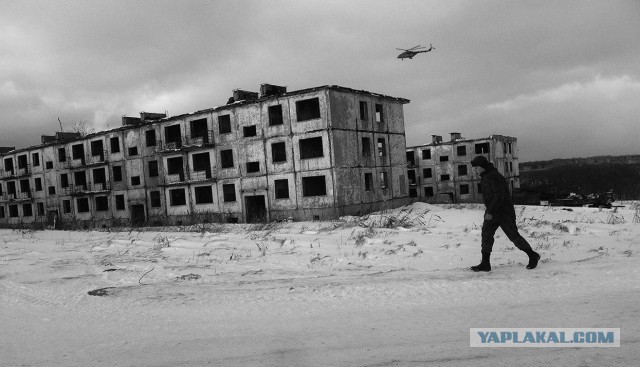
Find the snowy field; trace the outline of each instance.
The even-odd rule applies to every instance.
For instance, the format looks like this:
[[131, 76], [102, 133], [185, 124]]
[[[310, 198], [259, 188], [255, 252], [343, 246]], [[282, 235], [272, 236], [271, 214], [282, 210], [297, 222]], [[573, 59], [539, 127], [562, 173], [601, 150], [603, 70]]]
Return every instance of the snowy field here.
[[[111, 232], [25, 231], [0, 230], [0, 366], [472, 366], [636, 366], [640, 360], [640, 223], [634, 223], [636, 203], [626, 203], [620, 210], [583, 208], [516, 207], [521, 233], [543, 257], [538, 269], [526, 270], [527, 256], [516, 249], [498, 229], [490, 273], [474, 273], [467, 268], [480, 262], [480, 231], [483, 209], [481, 205], [435, 206], [422, 203], [374, 215], [331, 222], [276, 223], [265, 225], [217, 225]], [[490, 327], [621, 328], [621, 348], [469, 348], [469, 329]]]

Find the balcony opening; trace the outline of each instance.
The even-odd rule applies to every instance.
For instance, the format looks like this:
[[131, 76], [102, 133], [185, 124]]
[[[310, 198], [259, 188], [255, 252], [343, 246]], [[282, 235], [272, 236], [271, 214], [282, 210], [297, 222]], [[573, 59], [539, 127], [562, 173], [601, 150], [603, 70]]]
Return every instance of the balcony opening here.
[[176, 157], [172, 158], [168, 158], [167, 161], [167, 174], [170, 175], [178, 175], [181, 182], [185, 180], [184, 168], [183, 163], [183, 158], [181, 157]]
[[194, 172], [204, 172], [206, 179], [212, 178], [212, 170], [211, 166], [209, 152], [195, 154], [192, 156], [193, 168]]
[[194, 120], [190, 122], [191, 138], [196, 139], [201, 138], [204, 144], [209, 144], [209, 139], [207, 119], [205, 118]]
[[182, 147], [182, 138], [180, 125], [174, 125], [165, 127], [165, 140], [167, 144], [173, 145], [173, 148], [178, 149]]
[[[106, 185], [107, 180], [106, 179], [106, 172], [105, 168], [95, 168], [97, 169], [93, 169], [93, 180], [96, 185], [101, 185], [99, 184]], [[104, 186], [103, 187], [104, 190]]]
[[90, 143], [92, 157], [94, 157], [98, 156], [100, 160], [100, 161], [104, 161], [105, 155], [104, 157], [104, 152], [103, 141], [101, 140], [95, 140]]
[[85, 191], [87, 188], [87, 184], [86, 173], [83, 171], [77, 171], [79, 172], [74, 172], [74, 185], [77, 186], [81, 186]]

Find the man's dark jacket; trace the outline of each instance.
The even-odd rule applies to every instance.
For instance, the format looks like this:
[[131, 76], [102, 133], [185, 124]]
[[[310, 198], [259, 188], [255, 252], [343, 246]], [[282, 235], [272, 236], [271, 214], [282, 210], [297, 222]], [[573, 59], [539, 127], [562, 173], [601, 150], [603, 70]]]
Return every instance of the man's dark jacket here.
[[484, 203], [486, 207], [486, 213], [491, 215], [495, 218], [492, 220], [498, 220], [507, 217], [515, 218], [515, 210], [512, 202], [510, 196], [509, 188], [506, 180], [490, 162], [489, 165], [481, 175], [481, 186]]

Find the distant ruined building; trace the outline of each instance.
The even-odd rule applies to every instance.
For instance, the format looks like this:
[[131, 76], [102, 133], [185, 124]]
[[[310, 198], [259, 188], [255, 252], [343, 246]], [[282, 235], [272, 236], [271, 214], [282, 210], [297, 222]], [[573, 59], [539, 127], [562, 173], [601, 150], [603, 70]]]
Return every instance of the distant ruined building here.
[[[236, 90], [226, 105], [179, 116], [142, 112], [139, 117], [122, 117], [123, 127], [84, 136], [72, 133], [58, 133], [54, 136], [42, 136], [42, 144], [22, 149], [0, 148], [0, 226], [15, 227], [39, 224], [63, 228], [90, 228], [120, 225], [145, 225], [187, 224], [199, 222], [263, 222], [291, 218], [295, 220], [319, 220], [401, 206], [410, 201], [405, 154], [406, 149], [403, 107], [409, 100], [336, 86], [325, 86], [289, 92], [285, 88], [263, 83], [259, 93]], [[412, 167], [411, 191], [416, 198], [416, 167]], [[444, 174], [443, 168], [439, 165], [431, 168], [435, 175]], [[444, 185], [434, 187], [434, 194], [446, 191]], [[426, 181], [419, 186], [427, 190]], [[428, 161], [416, 160], [419, 165]]]
[[441, 136], [432, 135], [432, 143], [425, 145], [407, 147], [406, 153], [409, 185], [409, 197], [415, 200], [438, 203], [482, 202], [482, 195], [479, 177], [474, 177], [472, 173], [471, 160], [478, 156], [482, 155], [489, 159], [508, 182], [511, 192], [520, 187], [517, 138], [499, 135], [492, 135], [486, 138], [474, 139], [464, 139], [460, 133], [453, 132], [450, 141], [443, 142]]

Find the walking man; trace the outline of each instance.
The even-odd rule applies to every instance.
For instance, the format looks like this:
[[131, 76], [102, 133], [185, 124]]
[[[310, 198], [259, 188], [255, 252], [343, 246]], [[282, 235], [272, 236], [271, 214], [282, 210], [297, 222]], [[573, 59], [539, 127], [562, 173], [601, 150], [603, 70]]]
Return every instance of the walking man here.
[[526, 269], [535, 269], [541, 256], [532, 249], [530, 245], [519, 233], [517, 228], [515, 210], [511, 200], [508, 186], [505, 179], [492, 164], [483, 156], [478, 156], [471, 161], [472, 168], [475, 174], [481, 177], [481, 187], [484, 203], [486, 207], [482, 229], [482, 241], [481, 246], [482, 260], [479, 265], [470, 267], [474, 271], [491, 271], [490, 258], [491, 253], [494, 242], [494, 234], [500, 226], [511, 242], [519, 249], [525, 252], [530, 259]]

